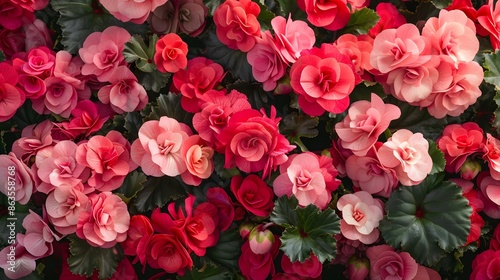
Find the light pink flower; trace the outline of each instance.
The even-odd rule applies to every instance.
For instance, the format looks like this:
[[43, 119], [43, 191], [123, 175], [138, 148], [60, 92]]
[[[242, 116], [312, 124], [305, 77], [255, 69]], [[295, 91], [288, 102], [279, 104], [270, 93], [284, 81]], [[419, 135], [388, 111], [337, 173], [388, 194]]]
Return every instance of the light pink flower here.
[[12, 146], [12, 152], [15, 153], [18, 158], [22, 159], [24, 163], [29, 164], [31, 157], [35, 155], [40, 150], [46, 147], [50, 146], [54, 143], [53, 139], [51, 135], [51, 130], [54, 126], [50, 120], [46, 120], [36, 125], [30, 125], [24, 128], [21, 135], [22, 137], [14, 142]]
[[45, 95], [32, 101], [33, 101], [33, 108], [37, 113], [42, 114], [47, 114], [54, 113], [59, 115], [65, 118], [69, 117], [72, 110], [76, 107], [78, 100], [78, 94], [74, 86], [68, 83], [62, 79], [54, 77], [50, 77], [44, 80], [46, 91]]
[[376, 246], [370, 247], [366, 250], [366, 254], [370, 261], [370, 279], [374, 280], [405, 279], [416, 279], [417, 273], [419, 266], [409, 253], [403, 252], [398, 253], [391, 247], [387, 245], [380, 245]]
[[309, 22], [313, 25], [318, 27], [322, 27], [328, 30], [334, 31], [342, 28], [348, 23], [351, 14], [347, 4], [347, 0], [331, 0], [327, 1], [305, 0], [298, 0], [297, 3], [300, 8], [307, 13], [307, 18]]
[[394, 133], [382, 147], [378, 151], [379, 158], [382, 165], [395, 170], [399, 181], [404, 185], [409, 186], [416, 185], [423, 181], [432, 170], [433, 162], [429, 154], [429, 143], [423, 136], [421, 133], [412, 133], [411, 131], [404, 129], [400, 129]]
[[[84, 75], [90, 75], [94, 74], [100, 82], [104, 82], [108, 81], [117, 67], [126, 63], [122, 53], [124, 48], [124, 44], [130, 40], [131, 36], [128, 31], [120, 27], [112, 26], [107, 28], [102, 32], [93, 32], [87, 37], [83, 43], [83, 47], [79, 50], [79, 54], [84, 63], [80, 72]], [[132, 11], [135, 10], [130, 7], [126, 8]]]
[[9, 201], [13, 199], [23, 205], [28, 203], [32, 195], [36, 190], [36, 186], [38, 182], [35, 174], [26, 164], [16, 157], [14, 153], [10, 152], [8, 155], [2, 154], [0, 156], [0, 191], [7, 196]]
[[492, 134], [487, 133], [486, 142], [483, 146], [483, 151], [484, 153], [483, 158], [487, 163], [491, 173], [492, 177], [497, 180], [500, 180], [500, 141], [491, 135]]
[[352, 194], [346, 194], [340, 197], [337, 203], [337, 207], [342, 213], [342, 218], [340, 223], [340, 227], [342, 235], [351, 240], [358, 240], [365, 244], [372, 244], [379, 238], [380, 234], [378, 228], [380, 220], [383, 218], [383, 206], [382, 202], [373, 198], [368, 192], [363, 191], [359, 191]]
[[340, 122], [335, 125], [335, 131], [339, 136], [342, 147], [351, 150], [355, 155], [362, 156], [366, 155], [368, 151], [372, 148], [377, 141], [379, 136], [388, 128], [391, 121], [400, 117], [401, 113], [400, 109], [396, 106], [391, 104], [384, 104], [383, 100], [378, 95], [371, 93], [371, 101], [362, 100], [353, 103], [349, 109], [346, 117]]
[[151, 12], [168, 1], [169, 0], [98, 0], [114, 17], [124, 22], [130, 21], [137, 24], [141, 24], [145, 22]]
[[27, 251], [33, 256], [38, 258], [42, 258], [47, 256], [52, 255], [53, 251], [52, 242], [61, 240], [57, 234], [53, 232], [44, 219], [37, 214], [31, 210], [29, 210], [30, 214], [27, 215], [23, 220], [22, 225], [26, 230], [24, 238], [24, 244]]
[[293, 21], [289, 15], [288, 20], [281, 16], [276, 16], [271, 21], [272, 30], [274, 31], [275, 41], [276, 48], [284, 61], [291, 63], [295, 63], [300, 56], [302, 51], [310, 49], [314, 46], [316, 39], [314, 32], [305, 21], [297, 20]]
[[356, 36], [352, 34], [343, 34], [333, 43], [338, 49], [342, 54], [346, 55], [350, 58], [353, 63], [355, 71], [364, 78], [370, 79], [368, 72], [374, 69], [370, 62], [370, 55], [372, 51], [373, 47], [373, 39], [368, 36]]
[[182, 180], [187, 184], [197, 186], [201, 183], [202, 179], [206, 179], [210, 177], [210, 176], [214, 170], [214, 163], [212, 158], [214, 154], [213, 149], [205, 144], [205, 141], [201, 139], [199, 135], [193, 135], [189, 137], [182, 143], [181, 152], [182, 155], [186, 164], [187, 170], [183, 173], [181, 175]]
[[5, 62], [0, 62], [0, 123], [8, 120], [16, 113], [17, 109], [21, 107], [25, 100], [26, 99], [24, 91], [23, 91], [16, 87], [19, 77], [15, 69], [9, 64]]
[[[0, 266], [4, 271], [5, 275], [10, 279], [18, 279], [22, 277], [26, 276], [32, 273], [36, 268], [36, 261], [38, 258], [31, 255], [26, 249], [24, 245], [24, 234], [18, 233], [16, 236], [16, 241], [14, 244], [7, 246], [0, 251]], [[9, 256], [10, 252], [14, 252], [13, 257]]]
[[72, 186], [66, 184], [59, 186], [50, 192], [46, 200], [45, 205], [48, 216], [50, 222], [58, 232], [64, 235], [75, 233], [77, 228], [79, 214], [85, 211], [88, 203], [88, 197], [83, 193], [88, 192], [80, 182], [79, 184]]
[[119, 196], [108, 192], [103, 192], [98, 194], [93, 193], [89, 197], [89, 203], [85, 212], [80, 213], [78, 221], [76, 234], [79, 238], [84, 239], [92, 246], [96, 247], [107, 248], [113, 247], [118, 242], [123, 242], [127, 237], [127, 232], [129, 228], [130, 216], [126, 205]]
[[54, 76], [62, 79], [74, 87], [79, 90], [83, 90], [85, 87], [85, 81], [81, 79], [81, 68], [83, 64], [79, 57], [74, 57], [68, 52], [63, 50], [56, 53], [55, 65], [53, 74]]
[[182, 156], [181, 149], [182, 143], [187, 140], [188, 136], [192, 134], [191, 130], [187, 125], [180, 123], [175, 119], [164, 116], [159, 121], [155, 120], [145, 122], [139, 130], [138, 139], [133, 142], [131, 149], [131, 157], [133, 161], [141, 167], [143, 172], [147, 175], [158, 177], [166, 175], [171, 176], [176, 176], [181, 174], [187, 170], [186, 164]]
[[154, 62], [160, 72], [167, 73], [167, 72], [172, 73], [178, 72], [180, 70], [186, 68], [187, 64], [188, 45], [184, 42], [180, 36], [174, 33], [170, 33], [165, 35], [158, 40], [155, 47]]

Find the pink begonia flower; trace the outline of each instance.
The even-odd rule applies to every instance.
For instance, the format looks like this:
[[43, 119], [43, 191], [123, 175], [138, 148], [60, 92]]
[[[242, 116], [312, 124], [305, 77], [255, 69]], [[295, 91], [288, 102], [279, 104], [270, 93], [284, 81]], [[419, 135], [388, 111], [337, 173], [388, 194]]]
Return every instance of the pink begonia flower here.
[[37, 155], [35, 163], [38, 168], [37, 172], [38, 176], [42, 182], [37, 187], [38, 191], [49, 194], [47, 193], [58, 187], [64, 185], [75, 186], [80, 183], [85, 183], [90, 174], [90, 170], [77, 162], [76, 157], [77, 145], [72, 141], [67, 140], [58, 142], [53, 148], [46, 149], [48, 156], [44, 157]]
[[47, 256], [52, 255], [53, 251], [52, 242], [59, 241], [61, 237], [54, 233], [47, 223], [44, 219], [30, 209], [29, 212], [30, 212], [23, 220], [22, 225], [26, 230], [24, 238], [24, 245], [27, 251], [33, 256], [38, 258], [42, 258]]
[[27, 204], [29, 202], [32, 195], [36, 190], [36, 186], [38, 185], [38, 180], [34, 172], [11, 151], [8, 155], [4, 154], [0, 154], [0, 192], [4, 194], [8, 197], [9, 203], [14, 200], [23, 205]]
[[423, 136], [421, 133], [414, 133], [406, 129], [400, 129], [393, 134], [383, 145], [378, 151], [379, 159], [383, 166], [394, 169], [399, 180], [403, 185], [408, 186], [416, 185], [423, 181], [431, 171], [433, 166], [433, 162], [431, 157], [428, 152], [429, 148], [429, 143]]
[[396, 106], [392, 104], [385, 104], [381, 98], [372, 92], [371, 97], [371, 101], [363, 100], [354, 102], [349, 109], [346, 117], [340, 122], [335, 125], [335, 131], [341, 140], [340, 142], [343, 148], [350, 149], [356, 156], [363, 156], [367, 154], [370, 149], [374, 146], [377, 141], [379, 136], [388, 128], [391, 121], [399, 118], [401, 114], [401, 110]]
[[85, 190], [83, 184], [79, 183], [78, 185], [72, 186], [66, 184], [59, 186], [49, 193], [45, 203], [47, 214], [50, 222], [54, 227], [56, 231], [64, 235], [75, 233], [77, 228], [79, 214], [85, 211], [88, 203], [88, 198], [85, 193], [89, 191], [89, 189]]
[[4, 122], [10, 119], [22, 105], [26, 99], [24, 91], [16, 87], [16, 85], [19, 79], [19, 76], [13, 66], [5, 62], [0, 62], [0, 122]]
[[29, 165], [31, 157], [35, 155], [40, 150], [46, 147], [50, 146], [54, 143], [53, 139], [51, 135], [51, 130], [54, 126], [50, 120], [45, 120], [39, 124], [26, 126], [22, 131], [21, 138], [14, 141], [12, 148], [12, 152], [25, 163]]
[[87, 241], [92, 247], [110, 248], [117, 244], [116, 243], [125, 241], [129, 227], [130, 217], [127, 206], [120, 197], [110, 192], [102, 192], [98, 194], [94, 193], [89, 196], [89, 202], [86, 210], [79, 215], [76, 233], [78, 237]]
[[387, 73], [397, 68], [417, 66], [429, 61], [431, 57], [428, 53], [428, 46], [425, 38], [421, 36], [417, 27], [412, 24], [404, 24], [396, 29], [387, 29], [382, 31], [374, 38], [373, 49], [370, 58], [371, 65], [382, 73]]
[[44, 8], [49, 4], [49, 0], [12, 0], [12, 2], [19, 5], [25, 9], [29, 11], [33, 11], [45, 9]]
[[474, 280], [491, 280], [500, 278], [500, 270], [498, 269], [500, 262], [500, 251], [497, 251], [489, 249], [489, 250], [484, 251], [479, 254], [475, 256], [474, 260], [472, 262], [472, 272], [469, 279]]
[[216, 35], [221, 42], [232, 49], [238, 49], [243, 52], [248, 52], [255, 44], [256, 38], [260, 36], [261, 30], [259, 21], [257, 19], [260, 13], [260, 8], [258, 4], [250, 0], [227, 0], [216, 9], [213, 15], [213, 19], [216, 26]]
[[76, 159], [78, 164], [88, 167], [91, 171], [91, 175], [88, 180], [88, 185], [99, 191], [112, 191], [118, 188], [123, 184], [125, 177], [132, 169], [131, 161], [129, 151], [123, 143], [128, 141], [117, 131], [112, 130], [105, 136], [97, 135], [90, 138], [88, 142], [78, 145], [76, 152]]
[[113, 16], [121, 21], [126, 22], [130, 21], [137, 24], [141, 24], [145, 22], [151, 12], [168, 1], [169, 0], [98, 0]]
[[154, 231], [152, 226], [148, 217], [139, 214], [131, 217], [130, 222], [129, 229], [127, 232], [127, 238], [122, 244], [123, 249], [125, 255], [133, 256], [137, 256], [141, 264], [145, 266], [146, 260], [146, 248], [150, 238], [153, 236]]
[[76, 107], [78, 100], [78, 94], [74, 86], [68, 83], [62, 79], [54, 77], [49, 77], [44, 80], [46, 91], [45, 95], [37, 99], [32, 100], [33, 102], [33, 108], [37, 113], [42, 114], [48, 114], [52, 113], [57, 114], [67, 119], [70, 115], [72, 110]]
[[498, 27], [498, 23], [500, 20], [500, 6], [499, 2], [494, 2], [493, 0], [489, 0], [488, 3], [480, 7], [477, 12], [477, 21], [486, 31], [486, 35], [489, 35], [490, 42], [495, 50], [500, 49], [500, 28]]
[[10, 0], [0, 0], [0, 25], [10, 30], [14, 30], [20, 27], [24, 24], [28, 22], [32, 22], [35, 20], [35, 16], [33, 10], [29, 10], [24, 8], [20, 5], [14, 1]]
[[211, 187], [206, 191], [206, 195], [207, 201], [217, 207], [218, 211], [217, 215], [218, 217], [218, 227], [220, 231], [224, 231], [228, 229], [231, 225], [235, 217], [235, 211], [232, 200], [224, 189], [220, 187]]
[[370, 247], [366, 250], [366, 254], [370, 261], [370, 279], [376, 280], [393, 279], [414, 279], [417, 275], [419, 268], [419, 266], [409, 253], [403, 252], [398, 253], [390, 246], [386, 244]]
[[347, 5], [347, 1], [345, 0], [315, 1], [317, 0], [298, 0], [297, 3], [300, 8], [301, 9], [306, 12], [308, 21], [313, 25], [318, 27], [322, 27], [328, 30], [334, 31], [342, 28], [348, 23], [351, 14], [349, 9]]
[[[232, 115], [237, 112], [248, 109], [251, 109], [251, 106], [246, 95], [241, 93], [236, 90], [232, 90], [227, 94], [223, 91], [212, 90], [205, 93], [200, 100], [201, 105], [200, 106], [201, 112], [196, 113], [193, 118], [193, 126], [203, 140], [204, 139], [211, 147], [221, 147], [222, 145], [217, 139], [217, 135], [226, 127]], [[218, 152], [223, 152], [219, 148]]]
[[275, 41], [275, 45], [284, 62], [295, 63], [300, 56], [302, 51], [310, 49], [314, 46], [316, 39], [314, 32], [311, 27], [310, 28], [306, 22], [299, 20], [292, 20], [290, 15], [288, 20], [281, 16], [276, 16], [271, 21], [272, 30], [274, 31]]
[[62, 124], [63, 128], [77, 136], [82, 134], [86, 137], [95, 132], [101, 129], [104, 124], [110, 117], [102, 108], [102, 104], [98, 104], [93, 102], [89, 100], [84, 100], [79, 102], [78, 102], [77, 106], [71, 112], [72, 117], [69, 122], [63, 122]]
[[209, 13], [208, 8], [204, 4], [202, 0], [178, 0], [178, 9], [179, 27], [181, 31], [193, 37], [197, 36], [201, 34], [206, 24], [206, 18]]
[[181, 174], [187, 170], [187, 167], [182, 156], [181, 149], [182, 144], [192, 133], [191, 129], [186, 124], [180, 123], [175, 119], [164, 116], [157, 120], [146, 121], [140, 128], [138, 134], [138, 139], [134, 141], [131, 147], [131, 157], [134, 162], [140, 166], [145, 174], [151, 176], [160, 177], [166, 175], [174, 177]]
[[427, 37], [432, 47], [432, 51], [439, 55], [445, 55], [449, 57], [455, 62], [455, 66], [457, 66], [459, 62], [469, 62], [473, 60], [479, 49], [479, 41], [476, 35], [476, 29], [473, 21], [468, 18], [465, 13], [459, 10], [448, 11], [446, 10], [440, 10], [439, 17], [432, 17], [427, 20], [422, 30], [422, 36]]
[[307, 114], [314, 116], [320, 116], [326, 111], [334, 113], [340, 113], [346, 110], [349, 105], [349, 96], [357, 83], [360, 81], [360, 77], [354, 71], [354, 67], [350, 58], [342, 53], [334, 46], [330, 44], [322, 44], [320, 48], [314, 48], [307, 51], [303, 51], [301, 56], [292, 66], [290, 70], [290, 83], [293, 89], [299, 96], [298, 103], [300, 108]]
[[[0, 266], [4, 271], [5, 275], [10, 279], [18, 279], [28, 275], [35, 271], [36, 267], [36, 261], [38, 258], [31, 255], [26, 249], [24, 245], [24, 234], [18, 233], [15, 238], [16, 242], [9, 246], [4, 247], [0, 252]], [[14, 256], [8, 256], [12, 251], [14, 252]]]
[[57, 77], [62, 79], [74, 87], [79, 90], [83, 90], [85, 87], [85, 81], [81, 79], [81, 68], [83, 65], [82, 61], [78, 57], [74, 57], [68, 52], [63, 50], [56, 53], [56, 57], [54, 69], [53, 73], [54, 77]]
[[25, 62], [22, 66], [21, 70], [25, 73], [30, 75], [37, 76], [41, 77], [43, 79], [52, 76], [55, 64], [56, 55], [55, 51], [45, 46], [40, 46], [29, 51], [26, 55]]
[[[274, 180], [273, 185], [274, 193], [279, 197], [285, 195], [289, 197], [293, 195], [296, 197], [300, 206], [305, 206], [312, 204], [323, 210], [327, 206], [331, 199], [331, 193], [334, 189], [328, 188], [323, 171], [320, 165], [320, 157], [315, 154], [310, 152], [300, 154], [295, 154], [290, 157], [286, 164], [280, 165], [280, 175]], [[334, 174], [332, 180], [336, 180], [333, 178], [338, 174]]]
[[45, 46], [52, 49], [53, 47], [53, 43], [51, 31], [43, 21], [39, 19], [35, 19], [35, 21], [22, 25], [22, 30], [23, 30], [27, 39], [25, 41], [25, 48], [27, 52], [34, 48], [42, 46]]
[[487, 163], [491, 173], [491, 175], [495, 180], [500, 180], [500, 141], [491, 135], [492, 134], [487, 133], [486, 139], [486, 143], [482, 147], [484, 153], [483, 158]]
[[0, 28], [0, 48], [3, 52], [6, 58], [9, 59], [15, 54], [17, 54], [25, 50], [25, 44], [26, 36], [24, 31], [20, 28], [12, 30], [4, 28]]
[[437, 141], [437, 145], [440, 151], [444, 154], [446, 162], [445, 170], [451, 173], [458, 172], [468, 157], [474, 154], [482, 152], [482, 148], [485, 142], [483, 131], [479, 126], [479, 125], [473, 122], [468, 122], [461, 124], [451, 124], [445, 127], [441, 136]]
[[373, 68], [370, 62], [370, 55], [372, 51], [373, 47], [373, 39], [370, 37], [365, 35], [363, 36], [356, 36], [352, 34], [343, 34], [333, 43], [338, 49], [341, 53], [348, 56], [352, 60], [354, 67], [355, 71], [366, 80], [370, 80], [371, 78], [369, 73]]
[[174, 33], [170, 33], [165, 35], [158, 40], [155, 46], [154, 62], [160, 72], [167, 73], [167, 72], [172, 73], [178, 72], [180, 70], [186, 68], [187, 64], [187, 59], [188, 47], [186, 43], [182, 40], [180, 36]]
[[278, 236], [275, 236], [275, 241], [271, 249], [267, 253], [263, 254], [256, 254], [251, 250], [250, 245], [248, 239], [241, 247], [242, 253], [238, 260], [238, 265], [240, 269], [243, 276], [247, 277], [247, 279], [259, 280], [263, 280], [268, 279], [268, 276], [273, 276], [275, 273], [275, 268], [274, 261], [278, 254], [281, 243]]
[[261, 217], [268, 217], [274, 206], [273, 200], [274, 196], [273, 189], [267, 185], [268, 184], [255, 174], [251, 174], [244, 178], [241, 175], [233, 176], [230, 184], [230, 188], [236, 199], [246, 210], [254, 215]]
[[182, 143], [181, 152], [187, 167], [186, 171], [181, 174], [182, 181], [189, 185], [198, 186], [202, 181], [202, 180], [210, 177], [214, 170], [214, 164], [213, 160], [214, 150], [206, 145], [205, 141], [198, 135], [193, 135], [189, 137]]
[[323, 265], [319, 260], [316, 255], [311, 252], [311, 256], [304, 261], [305, 262], [296, 261], [292, 263], [289, 257], [284, 253], [281, 259], [281, 264], [283, 271], [289, 275], [296, 275], [300, 277], [300, 279], [307, 278], [307, 279], [316, 278], [320, 277], [322, 272]]
[[193, 113], [199, 112], [201, 110], [200, 105], [201, 99], [204, 94], [213, 89], [221, 82], [225, 74], [222, 66], [204, 57], [197, 57], [188, 61], [187, 69], [181, 69], [173, 75], [173, 84], [178, 91], [182, 94], [181, 103], [182, 108], [187, 111]]
[[169, 0], [164, 4], [158, 7], [150, 13], [147, 20], [153, 32], [159, 34], [177, 33], [179, 27], [178, 24], [179, 23], [178, 10], [174, 3], [178, 3], [178, 0]]
[[[82, 48], [79, 49], [79, 54], [82, 60], [85, 64], [82, 66], [81, 73], [84, 75], [90, 75], [94, 74], [100, 82], [108, 82], [114, 71], [119, 65], [127, 65], [122, 53], [124, 48], [124, 44], [130, 40], [131, 36], [128, 31], [120, 27], [112, 26], [101, 32], [93, 32], [84, 40]], [[126, 9], [134, 10], [133, 8], [129, 7]]]
[[46, 85], [44, 82], [44, 80], [36, 76], [29, 75], [25, 74], [20, 74], [19, 77], [18, 85], [24, 89], [25, 94], [26, 98], [33, 100], [42, 97], [46, 92]]
[[345, 163], [348, 157], [349, 157], [354, 154], [350, 151], [352, 150], [343, 148], [341, 144], [341, 139], [337, 137], [337, 140], [333, 140], [332, 143], [331, 147], [329, 150], [333, 163], [334, 166], [337, 170], [339, 174], [339, 177], [344, 177], [346, 176], [346, 172]]
[[146, 257], [148, 265], [152, 268], [157, 269], [162, 269], [168, 273], [175, 273], [181, 275], [183, 275], [186, 268], [192, 269], [193, 265], [193, 261], [189, 253], [177, 237], [171, 234], [165, 234], [161, 233], [159, 234], [154, 234], [151, 238], [146, 250]]
[[281, 57], [269, 30], [262, 33], [261, 38], [256, 38], [256, 43], [252, 49], [247, 53], [247, 61], [252, 67], [252, 74], [256, 81], [263, 83], [263, 89], [266, 91], [271, 91], [275, 89], [278, 81], [280, 79], [286, 74], [287, 66]]
[[340, 197], [337, 203], [337, 209], [342, 211], [342, 218], [340, 223], [340, 227], [342, 235], [351, 240], [358, 240], [364, 244], [371, 244], [378, 240], [380, 233], [378, 229], [379, 223], [383, 216], [384, 206], [382, 202], [373, 198], [372, 195], [364, 191], [359, 191], [352, 194], [346, 194]]
[[225, 168], [237, 167], [242, 171], [247, 173], [263, 171], [262, 178], [266, 177], [280, 165], [287, 161], [288, 158], [286, 154], [295, 148], [279, 131], [278, 126], [281, 119], [276, 116], [276, 109], [271, 106], [271, 113], [270, 117], [266, 116], [265, 111], [259, 111], [251, 109], [244, 110], [233, 114], [229, 120], [226, 126], [217, 137], [223, 148], [225, 156]]

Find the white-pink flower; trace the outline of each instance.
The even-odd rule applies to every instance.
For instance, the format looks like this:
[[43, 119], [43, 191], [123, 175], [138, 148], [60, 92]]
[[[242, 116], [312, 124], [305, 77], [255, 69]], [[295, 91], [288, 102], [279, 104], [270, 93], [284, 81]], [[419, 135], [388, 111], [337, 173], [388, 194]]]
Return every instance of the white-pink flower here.
[[22, 224], [26, 231], [24, 238], [24, 245], [27, 251], [33, 256], [38, 258], [42, 258], [50, 255], [53, 253], [53, 249], [52, 242], [56, 240], [57, 241], [61, 238], [57, 235], [56, 235], [44, 220], [37, 214], [31, 210], [29, 210], [30, 214], [25, 217]]
[[38, 183], [35, 173], [23, 162], [12, 152], [7, 155], [4, 154], [0, 155], [0, 192], [4, 194], [9, 198], [9, 203], [13, 197], [13, 199], [23, 205], [28, 203], [32, 195], [36, 190], [36, 186]]
[[342, 211], [342, 217], [340, 227], [342, 235], [351, 240], [358, 240], [365, 244], [372, 244], [379, 238], [380, 234], [378, 228], [380, 220], [383, 218], [383, 209], [384, 207], [381, 201], [375, 199], [367, 192], [363, 191], [359, 191], [352, 194], [346, 194], [340, 197], [337, 203], [338, 210]]
[[[15, 238], [16, 242], [9, 246], [4, 247], [0, 252], [0, 266], [4, 271], [5, 275], [10, 279], [18, 279], [22, 277], [26, 276], [30, 274], [35, 270], [36, 266], [36, 261], [38, 258], [30, 254], [26, 249], [24, 245], [24, 234], [18, 233]], [[14, 256], [10, 257], [11, 256], [7, 255], [14, 251]]]
[[14, 142], [12, 146], [12, 152], [16, 154], [24, 162], [28, 164], [32, 155], [33, 157], [39, 150], [49, 146], [53, 144], [53, 139], [51, 135], [51, 131], [54, 126], [50, 120], [46, 120], [36, 125], [31, 125], [24, 128], [21, 135], [22, 137]]
[[314, 45], [316, 38], [313, 30], [308, 25], [306, 22], [299, 20], [292, 20], [290, 16], [288, 20], [281, 16], [276, 16], [271, 21], [272, 28], [274, 32], [275, 40], [275, 44], [278, 51], [283, 60], [290, 63], [294, 63], [300, 57], [300, 53], [305, 50], [311, 49]]

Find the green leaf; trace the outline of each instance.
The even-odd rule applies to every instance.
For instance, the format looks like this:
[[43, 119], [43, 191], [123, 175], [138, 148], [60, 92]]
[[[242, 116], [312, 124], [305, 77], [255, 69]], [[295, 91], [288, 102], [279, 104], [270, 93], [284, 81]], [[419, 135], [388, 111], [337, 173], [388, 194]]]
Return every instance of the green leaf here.
[[431, 1], [434, 6], [439, 9], [444, 9], [448, 7], [452, 2], [452, 0], [433, 0]]
[[373, 10], [368, 8], [362, 8], [362, 9], [355, 11], [351, 16], [348, 23], [342, 30], [343, 34], [348, 33], [361, 35], [359, 34], [367, 34], [370, 29], [380, 20], [380, 18], [377, 13]]
[[178, 276], [177, 279], [182, 280], [228, 280], [232, 279], [232, 277], [228, 270], [222, 267], [218, 267], [210, 264], [205, 264], [201, 269], [197, 269], [187, 270], [183, 276]]
[[500, 52], [498, 51], [492, 54], [484, 54], [485, 63], [482, 65], [488, 70], [484, 72], [484, 81], [495, 86], [498, 91], [500, 88]]
[[255, 2], [259, 5], [260, 9], [260, 11], [259, 15], [257, 19], [259, 21], [261, 28], [263, 31], [272, 29], [271, 22], [271, 20], [276, 16], [270, 11], [269, 11], [268, 7], [257, 0], [252, 0]]
[[295, 112], [287, 115], [283, 118], [281, 122], [282, 128], [281, 130], [283, 134], [288, 135], [292, 137], [302, 137], [313, 138], [317, 136], [319, 132], [317, 128], [319, 121], [319, 117], [312, 117], [305, 115], [299, 115]]
[[287, 198], [286, 196], [282, 196], [275, 201], [275, 205], [273, 210], [270, 216], [270, 220], [275, 223], [286, 228], [290, 228], [297, 224], [298, 219], [297, 214], [295, 210], [298, 206], [298, 201], [295, 197]]
[[297, 1], [283, 0], [276, 0], [276, 2], [278, 2], [281, 9], [281, 15], [285, 17], [291, 16], [293, 20], [297, 20], [299, 19], [303, 20], [307, 18], [307, 14], [302, 10], [298, 7]]
[[124, 202], [128, 204], [132, 198], [136, 197], [137, 193], [143, 189], [143, 184], [148, 180], [144, 173], [136, 171], [128, 174], [125, 179], [122, 185], [116, 190], [116, 194], [121, 197]]
[[403, 187], [393, 192], [386, 204], [387, 215], [380, 223], [379, 228], [384, 239], [390, 246], [410, 253], [416, 261], [424, 265], [430, 266], [435, 264], [447, 253], [463, 245], [466, 241], [470, 228], [470, 216], [472, 212], [467, 199], [462, 196], [462, 190], [454, 183], [447, 181], [443, 181], [444, 175], [441, 173], [428, 176], [421, 184], [409, 187]]
[[110, 26], [117, 26], [125, 28], [131, 34], [144, 34], [149, 31], [147, 24], [139, 25], [129, 22], [125, 23], [117, 19], [110, 14], [106, 12], [104, 8], [94, 0], [81, 0], [77, 1], [69, 0], [52, 0], [51, 5], [60, 15], [58, 23], [61, 27], [62, 33], [62, 43], [67, 51], [75, 55], [82, 46], [84, 41], [91, 33], [99, 31], [100, 32]]
[[70, 271], [75, 274], [82, 275], [89, 277], [93, 275], [94, 268], [98, 270], [100, 279], [106, 279], [111, 277], [115, 273], [117, 265], [123, 257], [121, 246], [117, 245], [111, 248], [106, 249], [92, 246], [85, 241], [73, 235], [67, 237], [70, 241], [70, 251], [71, 255], [68, 260]]
[[180, 94], [178, 95], [170, 92], [167, 94], [160, 94], [155, 105], [153, 105], [149, 108], [140, 113], [145, 116], [145, 120], [159, 120], [163, 116], [168, 116], [188, 125], [191, 125], [192, 119], [193, 114], [187, 112], [183, 110], [180, 102], [181, 98]]
[[433, 166], [431, 172], [428, 174], [434, 174], [445, 171], [444, 170], [444, 169], [446, 162], [444, 156], [444, 154], [438, 149], [437, 145], [434, 141], [430, 140], [428, 140], [429, 144], [429, 154], [431, 157], [433, 162]]
[[173, 177], [164, 176], [162, 177], [150, 177], [142, 184], [143, 188], [137, 195], [133, 200], [133, 204], [139, 212], [145, 212], [153, 209], [159, 207], [163, 207], [167, 203], [172, 200], [178, 199], [187, 195], [187, 193], [182, 183]]
[[223, 0], [203, 0], [203, 2], [205, 5], [209, 10], [210, 15], [214, 15], [213, 14], [217, 8], [219, 6], [225, 1]]
[[135, 62], [136, 67], [143, 72], [152, 72], [157, 69], [154, 62], [155, 46], [158, 40], [158, 36], [155, 34], [149, 38], [149, 45], [146, 44], [141, 36], [137, 35], [133, 35], [129, 41], [125, 45], [123, 53], [125, 60], [129, 63]]
[[0, 51], [0, 62], [2, 62], [6, 59], [5, 55], [1, 49]]
[[163, 73], [157, 70], [155, 70], [151, 72], [140, 72], [136, 73], [136, 75], [141, 85], [147, 90], [151, 90], [157, 93], [159, 93], [167, 84], [171, 75], [170, 73]]
[[214, 246], [207, 249], [206, 256], [210, 258], [214, 262], [230, 269], [237, 270], [239, 269], [238, 262], [241, 253], [240, 249], [243, 243], [242, 239], [237, 229], [231, 229], [221, 233], [218, 243]]
[[124, 121], [125, 119], [124, 127], [128, 132], [128, 140], [131, 142], [138, 138], [138, 132], [143, 123], [143, 122], [142, 118], [139, 112], [129, 112], [125, 114], [125, 116]]
[[500, 133], [500, 90], [497, 90], [494, 99], [495, 103], [497, 106], [494, 112], [494, 118], [492, 126], [495, 128], [496, 128], [497, 133]]

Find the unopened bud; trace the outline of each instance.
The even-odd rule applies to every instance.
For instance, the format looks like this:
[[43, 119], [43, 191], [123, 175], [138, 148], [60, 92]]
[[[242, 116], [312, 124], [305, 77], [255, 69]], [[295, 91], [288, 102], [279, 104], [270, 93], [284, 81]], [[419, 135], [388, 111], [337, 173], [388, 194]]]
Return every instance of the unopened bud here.
[[250, 248], [254, 254], [266, 254], [271, 248], [275, 240], [274, 235], [270, 230], [264, 228], [264, 225], [261, 224], [253, 228], [249, 235], [249, 242]]

